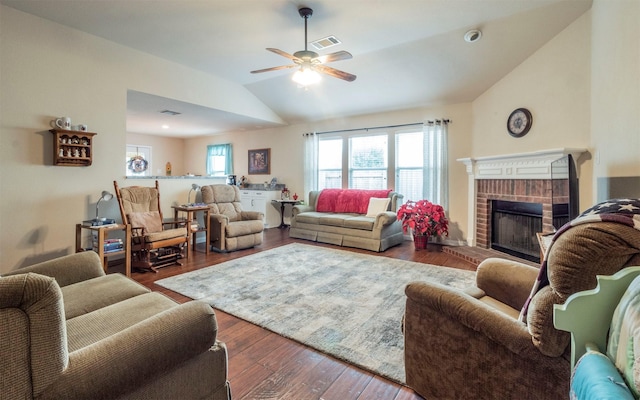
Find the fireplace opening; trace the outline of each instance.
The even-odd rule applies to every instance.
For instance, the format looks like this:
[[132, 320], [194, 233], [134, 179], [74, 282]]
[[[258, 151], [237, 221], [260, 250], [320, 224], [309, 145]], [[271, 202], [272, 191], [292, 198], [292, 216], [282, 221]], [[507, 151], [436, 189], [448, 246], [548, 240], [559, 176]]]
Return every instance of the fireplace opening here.
[[537, 240], [536, 233], [542, 232], [542, 204], [537, 203], [515, 202], [511, 201], [493, 200], [491, 204], [491, 248], [520, 258], [535, 262], [540, 262], [540, 248]]

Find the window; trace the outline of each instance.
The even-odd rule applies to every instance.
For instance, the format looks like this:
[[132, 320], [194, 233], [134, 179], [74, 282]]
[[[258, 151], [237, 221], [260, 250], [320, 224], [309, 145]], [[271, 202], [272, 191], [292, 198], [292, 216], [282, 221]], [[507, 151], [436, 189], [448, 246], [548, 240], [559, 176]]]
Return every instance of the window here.
[[127, 145], [126, 147], [125, 162], [126, 176], [151, 176], [152, 167], [151, 164], [151, 147], [147, 146]]
[[396, 182], [395, 180], [396, 191], [404, 195], [403, 202], [410, 200], [416, 201], [424, 198], [423, 187], [423, 133], [421, 129], [420, 131], [400, 133], [396, 134]]
[[332, 138], [330, 139], [323, 139], [318, 141], [318, 191], [327, 188], [342, 188], [342, 138]]
[[[346, 130], [331, 137], [326, 137], [315, 134], [307, 136], [305, 160], [305, 185], [309, 185], [309, 190], [320, 190], [327, 188], [384, 189], [391, 188], [403, 195], [403, 201], [427, 199], [448, 209], [448, 167], [447, 152], [448, 120], [437, 120], [400, 131], [391, 132], [375, 131], [364, 135]], [[317, 186], [314, 181], [317, 177]]]
[[231, 144], [222, 144], [220, 145], [209, 145], [207, 148], [207, 154], [206, 167], [207, 175], [212, 176], [224, 176], [233, 174], [232, 148]]
[[388, 147], [387, 140], [388, 136], [385, 133], [380, 135], [351, 137], [349, 140], [349, 188], [360, 189], [387, 189], [387, 184]]

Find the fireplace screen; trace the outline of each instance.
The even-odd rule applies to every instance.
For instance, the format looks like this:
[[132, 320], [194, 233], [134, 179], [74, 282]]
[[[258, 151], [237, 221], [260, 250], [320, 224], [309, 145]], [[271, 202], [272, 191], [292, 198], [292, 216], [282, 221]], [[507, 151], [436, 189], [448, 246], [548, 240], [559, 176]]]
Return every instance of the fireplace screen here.
[[542, 232], [542, 204], [493, 200], [491, 204], [492, 208], [491, 229], [491, 248], [518, 257], [531, 261], [540, 262], [540, 250], [536, 235], [537, 232]]

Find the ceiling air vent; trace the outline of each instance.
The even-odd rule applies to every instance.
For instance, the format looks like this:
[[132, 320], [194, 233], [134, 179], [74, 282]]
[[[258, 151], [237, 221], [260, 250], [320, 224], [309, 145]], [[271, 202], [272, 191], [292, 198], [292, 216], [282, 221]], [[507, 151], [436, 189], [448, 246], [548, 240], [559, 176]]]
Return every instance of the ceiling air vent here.
[[310, 43], [316, 50], [320, 50], [328, 48], [342, 43], [334, 36], [329, 36], [327, 37], [313, 41]]
[[159, 112], [162, 114], [171, 115], [173, 116], [182, 114], [180, 112], [169, 110], [164, 110]]

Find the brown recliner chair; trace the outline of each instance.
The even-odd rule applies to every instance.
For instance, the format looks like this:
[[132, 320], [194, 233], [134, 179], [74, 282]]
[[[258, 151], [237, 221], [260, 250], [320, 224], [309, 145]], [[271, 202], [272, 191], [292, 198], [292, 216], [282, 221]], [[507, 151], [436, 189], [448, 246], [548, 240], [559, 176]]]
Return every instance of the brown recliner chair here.
[[594, 222], [574, 226], [557, 237], [547, 256], [549, 283], [532, 297], [526, 318], [527, 323], [521, 322], [518, 317], [531, 292], [539, 272], [538, 268], [507, 260], [492, 258], [481, 263], [477, 269], [476, 286], [463, 291], [428, 282], [410, 283], [405, 290], [407, 299], [404, 323], [406, 384], [427, 399], [568, 399], [570, 379], [570, 334], [555, 329], [553, 323], [553, 304], [563, 304], [570, 294], [596, 287], [596, 275], [610, 275], [627, 266], [640, 265], [640, 231], [620, 223], [608, 222]]
[[240, 202], [240, 191], [236, 186], [219, 184], [216, 185], [201, 186], [202, 201], [211, 207], [210, 218], [210, 244], [215, 251], [226, 252], [249, 248], [262, 244], [264, 225], [264, 214], [256, 211], [243, 211]]

